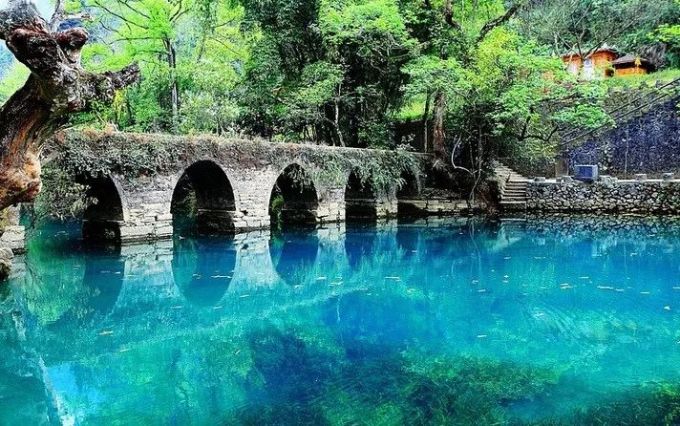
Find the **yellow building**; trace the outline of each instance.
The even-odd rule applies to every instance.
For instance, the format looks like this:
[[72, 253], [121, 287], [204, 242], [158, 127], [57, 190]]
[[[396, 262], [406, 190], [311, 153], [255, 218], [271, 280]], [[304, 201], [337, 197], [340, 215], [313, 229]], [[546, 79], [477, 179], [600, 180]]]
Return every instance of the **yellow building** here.
[[621, 56], [618, 51], [607, 46], [603, 47], [590, 54], [584, 60], [579, 53], [573, 52], [567, 53], [561, 57], [569, 73], [581, 79], [586, 80], [600, 79], [615, 76], [642, 75], [655, 71], [654, 65], [646, 59], [635, 55], [627, 55]]

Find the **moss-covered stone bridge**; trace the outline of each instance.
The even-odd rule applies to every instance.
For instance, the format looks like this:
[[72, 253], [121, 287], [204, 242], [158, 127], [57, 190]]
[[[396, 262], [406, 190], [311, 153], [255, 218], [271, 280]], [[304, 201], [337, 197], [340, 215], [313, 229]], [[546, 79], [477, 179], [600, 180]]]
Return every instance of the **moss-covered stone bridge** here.
[[85, 212], [83, 229], [85, 237], [116, 239], [125, 242], [171, 237], [180, 217], [189, 218], [188, 223], [200, 232], [213, 233], [241, 232], [269, 228], [273, 221], [308, 225], [338, 222], [353, 219], [376, 219], [393, 217], [402, 212], [426, 214], [450, 214], [466, 207], [465, 203], [451, 199], [422, 197], [422, 192], [430, 165], [430, 156], [403, 151], [364, 150], [303, 144], [288, 144], [254, 140], [118, 133], [70, 132], [57, 137], [55, 162], [62, 169], [89, 187], [89, 195], [96, 201]]

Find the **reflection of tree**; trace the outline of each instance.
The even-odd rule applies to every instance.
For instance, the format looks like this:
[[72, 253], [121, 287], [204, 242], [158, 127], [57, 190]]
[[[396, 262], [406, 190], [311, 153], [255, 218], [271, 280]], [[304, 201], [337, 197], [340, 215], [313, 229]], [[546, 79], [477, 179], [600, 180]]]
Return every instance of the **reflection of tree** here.
[[0, 352], [3, 356], [0, 356], [0, 424], [45, 424], [49, 422], [50, 408], [46, 398], [44, 385], [40, 379], [39, 369], [34, 356], [25, 350], [23, 340], [19, 334], [13, 313], [17, 311], [17, 301], [8, 291], [10, 286], [0, 286]]
[[[41, 325], [50, 324], [62, 319], [68, 312], [68, 320], [90, 321], [96, 315], [106, 315], [115, 303], [122, 284], [124, 263], [120, 259], [117, 252], [112, 253], [106, 250], [92, 249], [85, 251], [72, 242], [70, 234], [57, 234], [56, 238], [50, 239], [44, 244], [31, 243], [26, 260], [27, 273], [22, 286], [22, 294], [27, 308], [38, 320]], [[45, 234], [53, 234], [57, 228], [50, 226], [40, 231]]]

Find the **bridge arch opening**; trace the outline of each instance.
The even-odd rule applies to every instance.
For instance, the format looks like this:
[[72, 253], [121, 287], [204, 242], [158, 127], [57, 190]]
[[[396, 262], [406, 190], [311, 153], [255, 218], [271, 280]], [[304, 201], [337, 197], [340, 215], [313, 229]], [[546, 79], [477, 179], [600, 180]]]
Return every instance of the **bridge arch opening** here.
[[377, 220], [377, 193], [371, 182], [361, 179], [357, 172], [352, 172], [349, 177], [345, 190], [346, 218], [347, 221], [373, 221]]
[[88, 180], [87, 183], [86, 199], [88, 200], [88, 205], [84, 211], [82, 231], [83, 237], [86, 241], [105, 242], [116, 242], [120, 241], [121, 233], [121, 226], [125, 220], [125, 216], [123, 204], [119, 189], [114, 181], [111, 177], [107, 176]]
[[272, 190], [269, 205], [269, 212], [272, 228], [280, 228], [291, 225], [302, 226], [315, 226], [318, 221], [317, 211], [319, 206], [319, 200], [315, 186], [309, 174], [298, 164], [294, 164], [287, 167], [279, 176]]
[[235, 198], [233, 188], [227, 176], [220, 166], [211, 161], [199, 161], [188, 167], [179, 180], [173, 193], [171, 208], [175, 230], [182, 234], [196, 234], [203, 235], [230, 234], [234, 233], [234, 214], [236, 210]]
[[397, 190], [398, 212], [398, 217], [418, 217], [423, 216], [424, 208], [420, 194], [420, 187], [418, 177], [412, 172], [406, 171], [401, 174], [400, 180], [400, 184]]

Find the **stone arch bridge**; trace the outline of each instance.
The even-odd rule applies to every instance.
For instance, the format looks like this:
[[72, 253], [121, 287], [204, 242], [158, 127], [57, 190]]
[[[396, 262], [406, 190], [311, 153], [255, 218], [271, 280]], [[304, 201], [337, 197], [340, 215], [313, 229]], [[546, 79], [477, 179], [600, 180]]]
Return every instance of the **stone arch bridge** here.
[[189, 225], [204, 233], [227, 233], [269, 228], [273, 221], [310, 225], [340, 222], [353, 219], [377, 219], [393, 217], [403, 212], [431, 215], [453, 214], [465, 208], [465, 202], [453, 199], [424, 197], [422, 192], [428, 178], [431, 157], [416, 153], [329, 147], [314, 145], [277, 143], [266, 141], [119, 133], [69, 133], [58, 136], [57, 165], [89, 187], [89, 195], [98, 201], [85, 211], [83, 229], [84, 237], [112, 239], [128, 242], [168, 238], [173, 235], [179, 213], [185, 209], [194, 211]]

